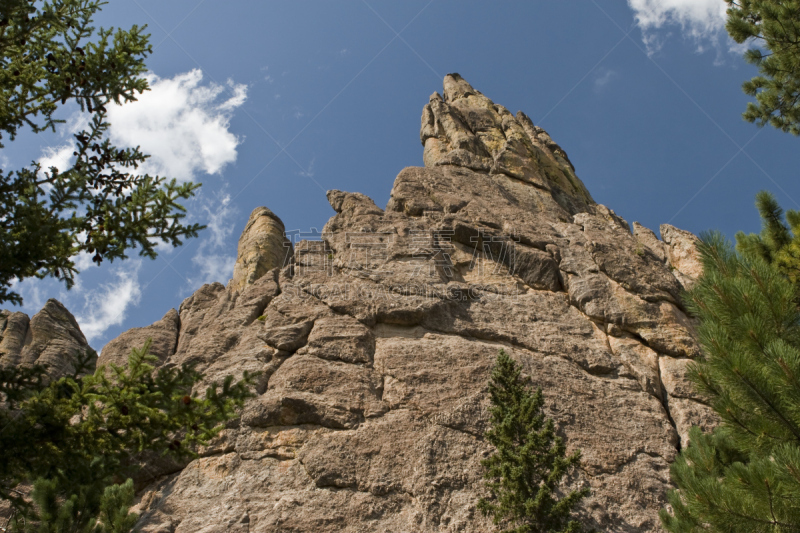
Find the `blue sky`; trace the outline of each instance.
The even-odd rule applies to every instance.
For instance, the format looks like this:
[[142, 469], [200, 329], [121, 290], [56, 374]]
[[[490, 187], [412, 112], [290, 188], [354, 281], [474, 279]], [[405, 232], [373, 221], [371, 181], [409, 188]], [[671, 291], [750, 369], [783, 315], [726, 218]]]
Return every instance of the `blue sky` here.
[[[28, 280], [17, 286], [26, 300], [22, 310], [33, 315], [50, 296], [60, 299], [75, 314], [96, 350], [125, 329], [152, 323], [207, 281], [228, 282], [239, 235], [252, 209], [264, 204], [280, 216], [289, 230], [321, 229], [333, 212], [325, 198], [326, 189], [360, 191], [385, 206], [395, 176], [403, 167], [423, 164], [418, 134], [421, 110], [446, 73], [457, 72], [488, 97], [514, 111], [522, 109], [564, 148], [593, 197], [625, 218], [656, 230], [665, 221], [695, 233], [716, 228], [732, 238], [736, 231], [759, 231], [759, 219], [752, 203], [757, 190], [771, 189], [785, 208], [800, 209], [797, 138], [740, 119], [748, 98], [740, 91], [741, 82], [755, 74], [725, 33], [723, 0], [591, 0], [475, 2], [448, 0], [368, 0], [255, 2], [206, 0], [114, 0], [102, 10], [96, 25], [124, 27], [147, 24], [154, 50], [148, 61], [152, 89], [140, 102], [112, 111], [112, 137], [121, 144], [139, 144], [152, 156], [149, 171], [203, 183], [200, 194], [187, 205], [191, 218], [210, 227], [179, 249], [165, 249], [156, 261], [137, 258], [96, 267], [83, 257], [78, 286], [68, 293], [54, 281]], [[73, 109], [63, 110], [68, 122], [57, 135], [23, 135], [0, 152], [0, 165], [9, 169], [42, 158], [52, 162], [71, 153], [69, 129], [81, 124]]]

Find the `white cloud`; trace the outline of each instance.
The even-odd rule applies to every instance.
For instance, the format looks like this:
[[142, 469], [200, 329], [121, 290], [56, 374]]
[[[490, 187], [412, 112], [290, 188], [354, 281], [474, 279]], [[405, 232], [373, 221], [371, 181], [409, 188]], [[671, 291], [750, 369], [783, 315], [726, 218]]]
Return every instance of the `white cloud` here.
[[124, 265], [115, 272], [116, 280], [102, 285], [95, 289], [88, 291], [84, 297], [84, 305], [81, 313], [75, 317], [88, 341], [100, 337], [109, 327], [122, 324], [125, 318], [128, 308], [139, 303], [141, 296], [141, 290], [138, 275], [142, 260], [127, 260]]
[[[71, 257], [71, 258], [79, 272], [83, 272], [88, 269], [98, 266], [92, 259], [94, 255], [85, 251], [81, 251], [76, 255]], [[77, 239], [82, 242], [84, 238], [85, 233], [81, 233]]]
[[188, 279], [191, 291], [204, 284], [216, 281], [226, 283], [232, 276], [236, 255], [225, 255], [226, 251], [235, 250], [236, 241], [233, 237], [234, 224], [233, 220], [238, 211], [232, 204], [230, 195], [225, 194], [218, 198], [218, 203], [213, 207], [207, 203], [201, 209], [205, 214], [203, 222], [207, 227], [201, 234], [203, 239], [200, 244], [192, 262], [198, 270]]
[[722, 43], [727, 42], [730, 51], [739, 51], [739, 47], [727, 35], [725, 29], [727, 5], [724, 0], [628, 0], [629, 7], [633, 10], [636, 23], [640, 28], [649, 53], [654, 53], [662, 46], [665, 35], [658, 31], [670, 26], [679, 26], [683, 35], [697, 44], [698, 51], [702, 51], [709, 45], [719, 50]]
[[90, 122], [92, 115], [88, 113], [77, 111], [70, 116], [67, 120], [65, 130], [62, 130], [62, 137], [66, 133], [73, 135], [83, 131], [89, 131]]
[[199, 269], [198, 275], [193, 276], [189, 281], [192, 289], [198, 288], [204, 284], [208, 283], [219, 282], [225, 284], [231, 279], [236, 259], [237, 257], [220, 254], [198, 254], [193, 257], [192, 261]]
[[298, 172], [299, 175], [305, 177], [313, 178], [315, 174], [315, 163], [316, 157], [314, 156], [309, 162], [307, 170]]
[[64, 145], [52, 147], [45, 147], [42, 151], [42, 155], [38, 160], [40, 167], [40, 174], [46, 173], [50, 174], [50, 167], [56, 167], [61, 173], [71, 168], [73, 155], [75, 148], [72, 144], [64, 144]]
[[[49, 280], [41, 280], [34, 278], [27, 278], [21, 281], [15, 279], [11, 281], [11, 289], [21, 295], [23, 299], [22, 312], [26, 312], [31, 316], [40, 310], [44, 305], [52, 287], [45, 286]], [[52, 281], [49, 285], [56, 285]]]
[[213, 83], [206, 86], [201, 85], [203, 75], [200, 70], [196, 69], [169, 79], [162, 79], [150, 73], [147, 77], [151, 89], [138, 97], [138, 101], [118, 106], [109, 106], [108, 114], [111, 125], [109, 135], [113, 143], [122, 146], [141, 146], [142, 152], [151, 156], [139, 170], [144, 173], [157, 174], [183, 181], [192, 181], [198, 172], [220, 173], [224, 166], [235, 161], [237, 156], [237, 146], [242, 141], [229, 131], [229, 121], [231, 113], [245, 102], [247, 97], [247, 86], [228, 80], [227, 85], [232, 96], [220, 102], [221, 95], [226, 91], [225, 87]]
[[204, 242], [213, 248], [219, 248], [224, 247], [229, 244], [230, 238], [233, 232], [234, 225], [231, 219], [235, 214], [237, 210], [231, 205], [231, 199], [230, 195], [226, 194], [220, 198], [218, 208], [213, 212], [208, 206], [204, 206], [204, 210], [208, 216], [207, 229], [211, 238]]
[[616, 76], [616, 72], [613, 70], [600, 67], [602, 68], [598, 68], [594, 81], [595, 92], [598, 92], [608, 85], [611, 80]]

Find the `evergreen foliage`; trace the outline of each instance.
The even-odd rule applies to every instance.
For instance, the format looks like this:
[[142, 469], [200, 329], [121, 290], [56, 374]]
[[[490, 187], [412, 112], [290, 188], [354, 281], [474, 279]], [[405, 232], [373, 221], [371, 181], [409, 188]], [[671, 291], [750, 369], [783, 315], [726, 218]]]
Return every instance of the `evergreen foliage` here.
[[[130, 531], [137, 517], [127, 512], [133, 497], [133, 484], [129, 477], [139, 469], [137, 455], [147, 451], [183, 458], [195, 457], [197, 446], [206, 444], [223, 428], [220, 424], [234, 415], [234, 410], [248, 397], [252, 376], [246, 374], [236, 383], [230, 375], [220, 384], [213, 384], [200, 396], [195, 389], [203, 376], [190, 366], [153, 368], [149, 340], [143, 348], [131, 350], [127, 366], [101, 367], [91, 374], [86, 373], [96, 356], [91, 350], [74, 358], [74, 373], [56, 380], [48, 380], [44, 367], [0, 369], [0, 497], [11, 502], [14, 513], [7, 530], [34, 533], [120, 533]], [[33, 484], [30, 503], [19, 489], [21, 484]]]
[[743, 91], [756, 99], [748, 104], [743, 116], [747, 121], [756, 123], [760, 126], [769, 124], [778, 129], [796, 135], [800, 134], [800, 0], [725, 0], [729, 4], [727, 27], [729, 35], [740, 44], [752, 39], [755, 46], [743, 54], [746, 61], [758, 67], [760, 74], [743, 84]]
[[736, 250], [747, 258], [754, 259], [759, 258], [773, 265], [789, 280], [796, 285], [800, 284], [800, 212], [793, 210], [787, 210], [785, 214], [772, 194], [767, 191], [760, 191], [756, 197], [756, 205], [762, 220], [762, 231], [758, 234], [751, 234], [747, 235], [742, 232], [736, 234]]
[[[699, 319], [699, 340], [703, 348], [703, 357], [690, 366], [690, 377], [723, 421], [711, 434], [704, 434], [695, 427], [690, 434], [690, 442], [672, 466], [672, 478], [678, 489], [668, 495], [673, 512], [661, 511], [663, 527], [672, 532], [781, 532], [800, 531], [800, 312], [797, 305], [795, 285], [778, 269], [751, 250], [759, 250], [754, 239], [747, 240], [747, 254], [738, 254], [720, 234], [704, 234], [700, 248], [704, 272], [690, 293], [689, 308]], [[763, 241], [765, 251], [783, 246], [784, 240], [768, 240]], [[765, 227], [776, 230], [775, 217], [765, 218]]]
[[52, 130], [65, 121], [55, 118], [56, 111], [71, 101], [90, 117], [88, 129], [75, 134], [75, 161], [70, 168], [41, 168], [37, 162], [18, 170], [0, 169], [0, 300], [21, 304], [21, 296], [10, 289], [15, 279], [54, 277], [71, 287], [77, 272], [73, 258], [79, 252], [88, 252], [96, 263], [126, 258], [126, 251], [139, 246], [140, 254], [154, 259], [158, 240], [178, 246], [183, 238], [196, 236], [202, 226], [181, 224], [185, 213], [178, 201], [191, 197], [199, 184], [178, 184], [161, 177], [135, 174], [135, 169], [148, 157], [135, 148], [113, 146], [107, 137], [107, 106], [136, 100], [136, 96], [149, 88], [141, 74], [145, 71], [144, 59], [151, 50], [144, 28], [134, 26], [129, 30], [100, 29], [95, 36], [92, 18], [105, 2], [97, 0], [0, 0], [0, 148], [5, 148], [3, 136], [12, 141], [20, 130], [28, 129], [36, 133]]
[[557, 490], [563, 479], [580, 461], [579, 450], [567, 457], [563, 440], [555, 434], [554, 423], [542, 413], [543, 397], [541, 387], [533, 394], [522, 381], [520, 367], [502, 350], [492, 373], [489, 389], [492, 404], [491, 411], [492, 428], [486, 432], [486, 439], [497, 449], [490, 457], [482, 462], [491, 498], [482, 498], [477, 506], [486, 516], [491, 515], [495, 524], [505, 527], [502, 533], [543, 533], [547, 532], [572, 533], [583, 531], [580, 523], [570, 517], [574, 508], [588, 493], [588, 488], [570, 492], [561, 498], [557, 498]]

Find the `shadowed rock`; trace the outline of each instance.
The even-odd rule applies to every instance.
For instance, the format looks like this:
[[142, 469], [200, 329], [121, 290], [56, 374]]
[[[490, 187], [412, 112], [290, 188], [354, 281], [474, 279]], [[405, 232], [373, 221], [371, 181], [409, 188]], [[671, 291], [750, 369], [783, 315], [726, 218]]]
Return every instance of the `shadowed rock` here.
[[111, 363], [119, 365], [126, 364], [132, 349], [141, 349], [150, 338], [151, 342], [149, 353], [157, 357], [159, 362], [157, 364], [163, 363], [169, 357], [175, 353], [180, 327], [180, 319], [176, 309], [171, 309], [161, 320], [149, 326], [141, 328], [134, 328], [125, 332], [104, 346], [98, 360], [98, 365], [107, 365]]

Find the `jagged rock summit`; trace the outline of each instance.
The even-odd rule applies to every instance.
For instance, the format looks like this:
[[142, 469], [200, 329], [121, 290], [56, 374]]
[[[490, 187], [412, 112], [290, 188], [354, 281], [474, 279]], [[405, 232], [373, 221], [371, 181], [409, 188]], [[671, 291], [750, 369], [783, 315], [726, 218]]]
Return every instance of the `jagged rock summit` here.
[[150, 336], [164, 364], [196, 363], [210, 381], [247, 370], [262, 371], [257, 394], [210, 448], [188, 465], [150, 464], [138, 481], [140, 525], [143, 532], [486, 532], [494, 529], [474, 508], [484, 493], [480, 460], [491, 452], [486, 440], [489, 373], [501, 348], [521, 363], [533, 386], [543, 386], [548, 415], [556, 419], [570, 449], [581, 448], [584, 461], [569, 483], [592, 488], [579, 513], [585, 524], [601, 531], [636, 532], [660, 531], [657, 515], [669, 486], [668, 467], [694, 424], [711, 425], [715, 419], [684, 377], [686, 364], [699, 353], [693, 325], [681, 303], [681, 291], [700, 273], [694, 235], [662, 225], [662, 241], [640, 224], [633, 228], [609, 209], [593, 201], [563, 150], [521, 112], [514, 116], [453, 74], [444, 79], [444, 97], [434, 94], [423, 110], [421, 131], [425, 168], [407, 167], [397, 176], [385, 211], [363, 194], [329, 190], [328, 200], [336, 213], [325, 226], [321, 241], [287, 242], [280, 220], [265, 207], [254, 211], [242, 236], [232, 282], [206, 285], [157, 323], [125, 333], [105, 347], [98, 362], [117, 361]]

